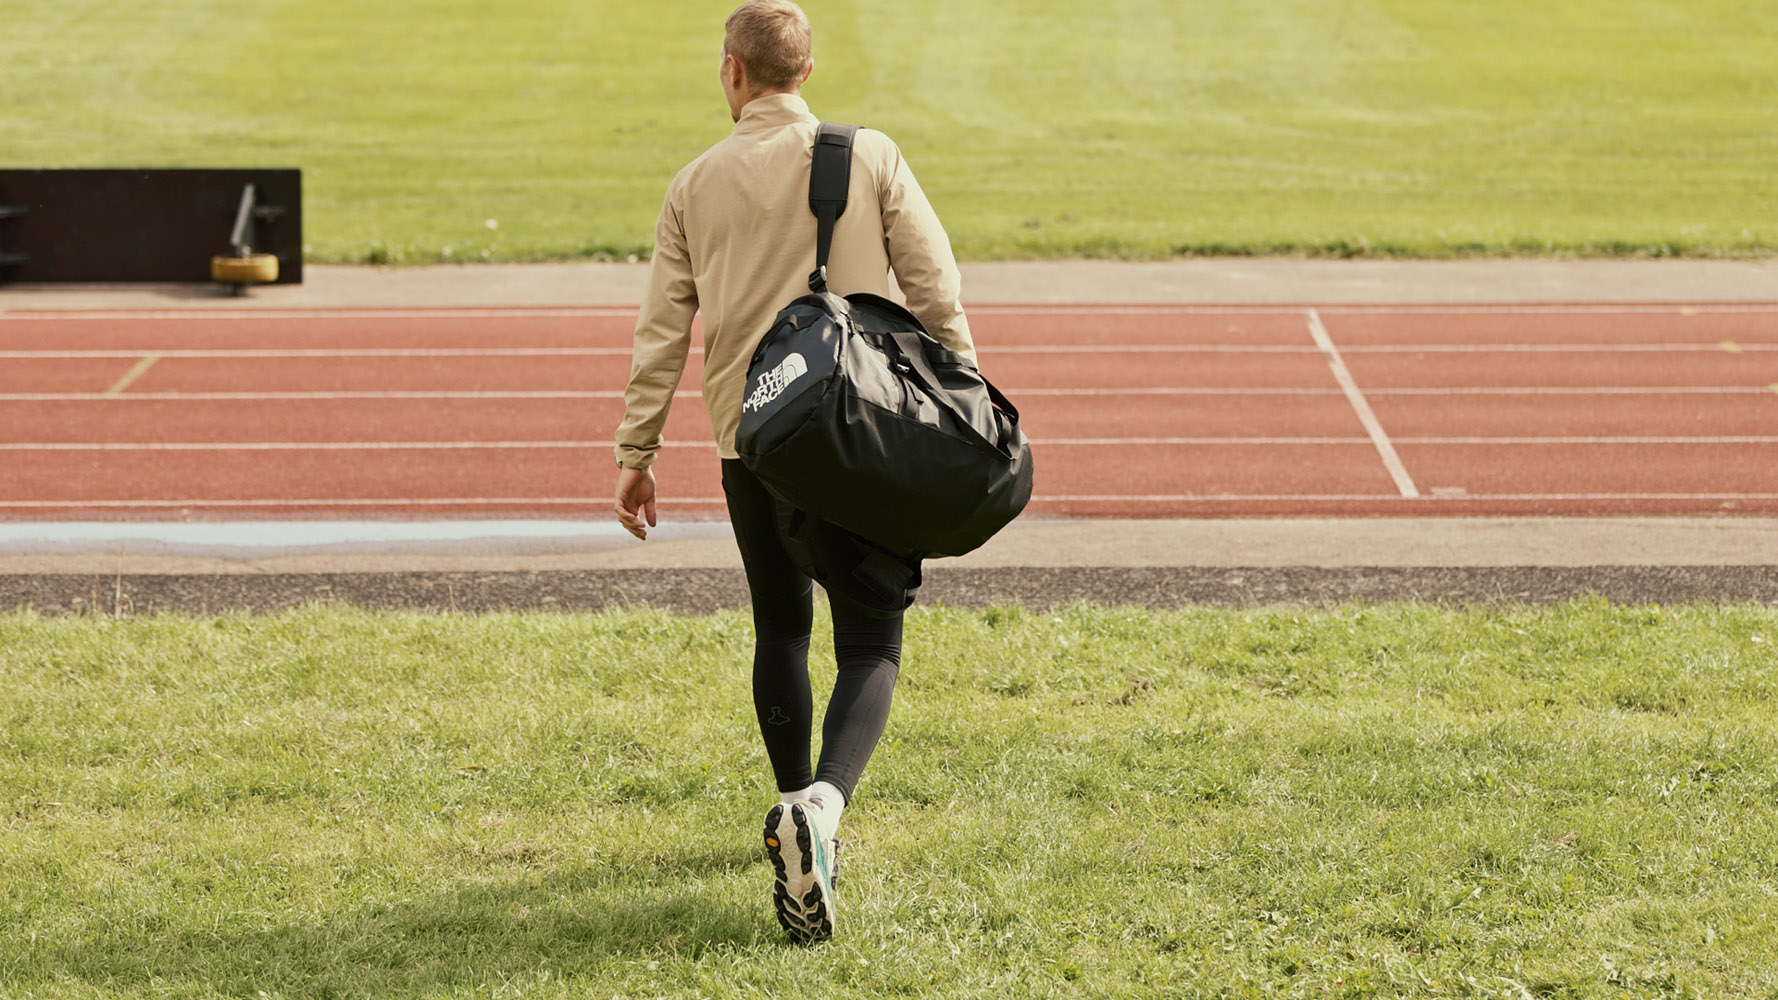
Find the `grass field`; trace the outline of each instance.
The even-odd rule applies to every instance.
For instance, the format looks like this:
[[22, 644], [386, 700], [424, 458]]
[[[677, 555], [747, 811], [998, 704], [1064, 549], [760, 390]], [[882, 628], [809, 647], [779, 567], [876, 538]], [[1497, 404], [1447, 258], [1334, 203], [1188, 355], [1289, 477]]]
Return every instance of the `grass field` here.
[[1458, 611], [1399, 605], [1314, 611], [918, 610], [892, 725], [848, 818], [839, 939], [815, 950], [786, 945], [769, 913], [758, 823], [771, 794], [746, 686], [750, 633], [741, 614], [684, 619], [663, 614], [426, 616], [315, 608], [275, 616], [205, 619], [0, 616], [0, 996], [10, 998], [856, 997], [1775, 997], [1778, 983], [1778, 611], [1748, 607], [1622, 608], [1584, 601], [1542, 610]]
[[[1741, 0], [1335, 0], [1241, 4], [1147, 0], [912, 0], [896, 4], [810, 0], [818, 67], [807, 94], [819, 115], [879, 126], [898, 138], [948, 225], [960, 256], [971, 258], [1204, 254], [1772, 254], [1778, 236], [1778, 6]], [[674, 171], [730, 128], [714, 75], [725, 4], [544, 0], [523, 4], [421, 0], [11, 0], [0, 33], [0, 165], [297, 165], [306, 169], [309, 258], [320, 261], [524, 260], [647, 255], [660, 199]]]

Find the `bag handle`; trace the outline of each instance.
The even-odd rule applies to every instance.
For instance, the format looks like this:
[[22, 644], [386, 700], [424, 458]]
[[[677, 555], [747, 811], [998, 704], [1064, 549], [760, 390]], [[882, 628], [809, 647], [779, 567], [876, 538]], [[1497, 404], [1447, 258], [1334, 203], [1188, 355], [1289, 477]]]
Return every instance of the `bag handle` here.
[[835, 224], [847, 206], [853, 139], [860, 126], [824, 122], [820, 124], [814, 144], [809, 187], [809, 205], [818, 222], [816, 267], [807, 280], [812, 293], [824, 293], [827, 289], [826, 266], [829, 258]]

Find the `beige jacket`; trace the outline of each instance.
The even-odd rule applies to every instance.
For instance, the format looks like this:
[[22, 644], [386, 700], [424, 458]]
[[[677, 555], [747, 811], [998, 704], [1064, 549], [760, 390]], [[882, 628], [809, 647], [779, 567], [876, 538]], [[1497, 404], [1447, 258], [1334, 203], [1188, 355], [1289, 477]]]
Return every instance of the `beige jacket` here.
[[[746, 103], [732, 133], [680, 171], [671, 184], [658, 221], [648, 286], [634, 337], [633, 365], [625, 396], [627, 409], [615, 437], [618, 464], [639, 469], [652, 464], [689, 349], [693, 316], [702, 310], [705, 364], [702, 391], [721, 457], [733, 458], [749, 357], [779, 309], [807, 291], [807, 278], [814, 267], [816, 222], [807, 204], [813, 141], [819, 122], [799, 95], [773, 94]], [[939, 342], [974, 359], [973, 345], [959, 297], [960, 279], [947, 236], [896, 145], [880, 132], [861, 129], [855, 139], [847, 208], [837, 223], [829, 264], [829, 290], [841, 295], [862, 291], [888, 296], [891, 266], [910, 309]]]

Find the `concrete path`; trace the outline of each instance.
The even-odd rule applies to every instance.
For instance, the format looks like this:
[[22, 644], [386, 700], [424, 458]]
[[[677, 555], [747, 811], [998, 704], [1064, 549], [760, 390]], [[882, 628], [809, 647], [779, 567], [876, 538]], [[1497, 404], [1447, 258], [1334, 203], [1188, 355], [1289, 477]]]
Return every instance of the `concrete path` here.
[[[1632, 603], [1701, 600], [1778, 601], [1778, 519], [1419, 519], [1154, 520], [1020, 521], [968, 557], [929, 561], [921, 599], [966, 607], [1007, 602], [1041, 608], [1077, 600], [1159, 606], [1415, 599], [1462, 603], [1539, 602], [1592, 594]], [[0, 525], [0, 608], [25, 606], [46, 610], [214, 611], [284, 607], [315, 599], [345, 599], [370, 606], [473, 610], [500, 608], [593, 608], [642, 603], [695, 612], [746, 605], [745, 580], [726, 524], [663, 525], [648, 543], [637, 542], [599, 522], [403, 523], [380, 535], [355, 523], [212, 525]]]
[[[1723, 302], [1778, 302], [1778, 261], [1505, 259], [1397, 261], [1248, 258], [1221, 258], [1155, 262], [1083, 261], [998, 262], [963, 264], [965, 302], [978, 304], [1059, 303], [1370, 304], [1374, 303]], [[0, 285], [0, 310], [537, 306], [635, 306], [644, 292], [647, 264], [588, 264], [552, 265], [459, 265], [406, 268], [307, 265], [303, 285], [262, 286], [239, 298], [207, 285]]]
[[[1778, 566], [1778, 518], [1420, 518], [1302, 519], [1194, 520], [1019, 520], [972, 554], [928, 562], [934, 570], [1088, 566], [1131, 568], [1190, 566], [1213, 568], [1314, 566], [1420, 568], [1450, 566], [1487, 567]], [[606, 521], [321, 522], [139, 523], [0, 523], [0, 574], [59, 572], [101, 574], [357, 572], [459, 572], [741, 568], [729, 525], [719, 522], [664, 523], [643, 543]]]

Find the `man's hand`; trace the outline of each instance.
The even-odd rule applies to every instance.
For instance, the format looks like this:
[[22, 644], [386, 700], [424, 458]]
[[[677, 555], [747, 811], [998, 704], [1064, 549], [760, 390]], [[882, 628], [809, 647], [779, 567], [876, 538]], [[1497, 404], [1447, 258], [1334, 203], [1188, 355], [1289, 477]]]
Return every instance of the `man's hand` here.
[[646, 527], [656, 526], [656, 484], [652, 471], [623, 468], [619, 474], [616, 487], [615, 510], [619, 520], [630, 533], [640, 539], [647, 539]]

